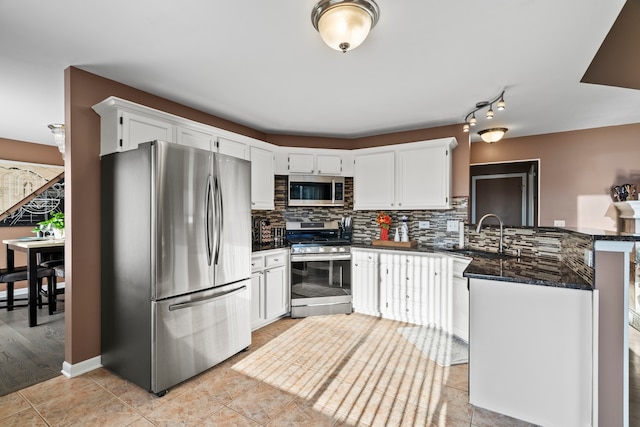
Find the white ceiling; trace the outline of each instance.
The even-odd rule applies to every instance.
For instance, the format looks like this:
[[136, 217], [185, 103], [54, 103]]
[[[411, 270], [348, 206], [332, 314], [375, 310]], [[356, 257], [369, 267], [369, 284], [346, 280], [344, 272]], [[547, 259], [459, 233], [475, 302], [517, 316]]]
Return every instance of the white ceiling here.
[[344, 55], [325, 46], [309, 20], [315, 0], [259, 0], [237, 1], [205, 0], [121, 0], [99, 1], [75, 0], [0, 0], [0, 137], [53, 145], [47, 123], [64, 123], [64, 68], [74, 66], [267, 133], [354, 137], [459, 123], [478, 101], [489, 100], [506, 88], [507, 109], [490, 122], [480, 117], [477, 130], [498, 125], [508, 127], [510, 137], [640, 122], [640, 91], [580, 83], [582, 77], [623, 6], [625, 0], [460, 0], [456, 1], [376, 0], [382, 13], [378, 24], [360, 47]]

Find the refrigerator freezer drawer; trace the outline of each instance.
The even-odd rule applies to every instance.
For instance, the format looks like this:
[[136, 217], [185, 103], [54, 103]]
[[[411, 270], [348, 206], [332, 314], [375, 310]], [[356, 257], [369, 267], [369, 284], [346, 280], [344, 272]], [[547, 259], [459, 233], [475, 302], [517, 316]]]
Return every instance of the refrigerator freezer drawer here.
[[153, 328], [152, 337], [152, 366], [151, 391], [158, 393], [208, 369], [249, 346], [251, 341], [250, 322], [250, 279], [229, 285], [197, 293], [152, 303]]

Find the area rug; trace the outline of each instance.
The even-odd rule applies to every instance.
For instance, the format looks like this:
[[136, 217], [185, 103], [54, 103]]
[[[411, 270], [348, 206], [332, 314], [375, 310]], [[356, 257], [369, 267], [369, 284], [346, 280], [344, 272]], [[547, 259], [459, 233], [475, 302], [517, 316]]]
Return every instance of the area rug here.
[[459, 364], [468, 363], [468, 344], [459, 338], [439, 328], [424, 326], [417, 326], [413, 327], [401, 327], [397, 329], [400, 334], [428, 357], [436, 362], [440, 366], [447, 366]]

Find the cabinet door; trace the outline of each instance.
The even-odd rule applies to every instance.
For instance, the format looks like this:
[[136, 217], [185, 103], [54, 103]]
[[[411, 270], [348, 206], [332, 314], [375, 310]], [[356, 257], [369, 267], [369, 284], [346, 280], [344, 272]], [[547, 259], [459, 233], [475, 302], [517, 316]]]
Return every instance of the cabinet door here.
[[290, 173], [304, 173], [311, 174], [315, 172], [314, 155], [310, 153], [290, 153], [288, 158], [289, 166], [288, 168]]
[[319, 154], [316, 156], [317, 172], [318, 174], [333, 175], [342, 175], [342, 157], [338, 155], [327, 155]]
[[379, 264], [377, 261], [377, 254], [373, 252], [368, 252], [354, 251], [352, 254], [352, 291], [353, 307], [355, 312], [376, 316], [380, 316], [379, 299], [380, 286], [378, 270]]
[[210, 151], [214, 146], [214, 142], [215, 138], [212, 134], [185, 127], [177, 127], [176, 142], [179, 144], [202, 149]]
[[242, 159], [248, 159], [248, 148], [246, 144], [234, 141], [224, 138], [219, 138], [216, 144], [217, 148], [217, 152], [223, 154]]
[[251, 278], [251, 302], [250, 321], [252, 330], [258, 327], [263, 323], [265, 319], [264, 296], [264, 273], [260, 271], [252, 273]]
[[356, 155], [355, 160], [354, 189], [354, 210], [382, 209], [395, 209], [394, 202], [395, 185], [394, 168], [395, 153], [391, 151], [379, 152]]
[[123, 151], [134, 149], [141, 143], [157, 140], [162, 140], [172, 142], [174, 141], [173, 134], [173, 126], [169, 123], [159, 120], [123, 111], [121, 116], [122, 132], [120, 145]]
[[396, 199], [399, 209], [415, 209], [448, 208], [450, 204], [450, 155], [448, 146], [439, 144], [435, 145], [406, 149], [399, 149], [397, 153], [397, 172]]
[[468, 279], [463, 277], [462, 273], [471, 260], [470, 259], [456, 258], [453, 261], [452, 284], [453, 305], [452, 322], [453, 320], [452, 330], [453, 334], [468, 342], [469, 328], [469, 300]]
[[274, 210], [274, 159], [273, 152], [255, 147], [250, 147], [251, 167], [251, 197], [252, 209]]
[[288, 312], [288, 288], [285, 273], [286, 270], [284, 266], [281, 266], [265, 270], [265, 295], [266, 307], [265, 316], [267, 320], [271, 320]]

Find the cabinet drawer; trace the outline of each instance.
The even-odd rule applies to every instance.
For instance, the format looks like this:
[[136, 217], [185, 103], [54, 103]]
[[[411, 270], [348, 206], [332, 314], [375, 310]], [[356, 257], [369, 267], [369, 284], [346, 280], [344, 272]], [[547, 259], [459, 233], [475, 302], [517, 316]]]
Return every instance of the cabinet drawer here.
[[253, 256], [252, 259], [251, 264], [252, 272], [257, 271], [263, 269], [265, 265], [265, 261], [263, 256]]
[[270, 267], [279, 266], [285, 265], [286, 259], [287, 258], [286, 253], [281, 253], [277, 254], [267, 255], [265, 258], [266, 267]]

